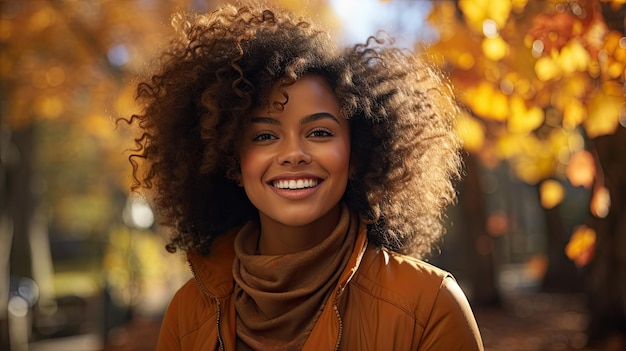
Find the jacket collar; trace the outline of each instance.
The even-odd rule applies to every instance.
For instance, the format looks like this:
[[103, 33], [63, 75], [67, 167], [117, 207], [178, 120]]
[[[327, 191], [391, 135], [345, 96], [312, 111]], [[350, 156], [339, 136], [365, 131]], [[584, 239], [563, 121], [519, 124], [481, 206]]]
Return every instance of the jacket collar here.
[[[187, 259], [194, 277], [199, 286], [200, 290], [209, 295], [216, 298], [225, 298], [231, 295], [234, 290], [234, 283], [232, 271], [233, 262], [235, 257], [234, 246], [234, 239], [242, 227], [237, 227], [214, 239], [208, 256], [203, 256], [193, 251], [187, 252]], [[358, 268], [367, 246], [367, 231], [366, 224], [359, 220], [359, 230], [353, 251], [349, 260], [339, 279], [338, 283], [334, 291], [335, 300], [340, 296], [348, 282], [352, 279]]]
[[241, 227], [235, 227], [224, 234], [215, 238], [211, 246], [209, 255], [203, 256], [194, 251], [187, 252], [187, 259], [193, 275], [201, 291], [214, 297], [219, 298], [224, 298], [232, 294], [234, 288], [234, 284], [232, 272], [233, 261], [235, 256], [234, 247], [234, 240]]

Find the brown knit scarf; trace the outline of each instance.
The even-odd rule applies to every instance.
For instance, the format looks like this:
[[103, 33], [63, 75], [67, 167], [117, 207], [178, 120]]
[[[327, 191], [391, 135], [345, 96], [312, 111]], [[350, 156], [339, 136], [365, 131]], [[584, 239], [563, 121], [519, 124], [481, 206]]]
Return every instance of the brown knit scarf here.
[[351, 214], [347, 207], [343, 205], [340, 219], [337, 226], [329, 236], [318, 245], [308, 250], [292, 254], [269, 256], [255, 254], [260, 232], [256, 224], [247, 223], [238, 234], [234, 244], [236, 256], [233, 267], [235, 286], [235, 306], [237, 313], [237, 350], [301, 350], [315, 323], [329, 295], [346, 265], [354, 246], [358, 228], [358, 217]]

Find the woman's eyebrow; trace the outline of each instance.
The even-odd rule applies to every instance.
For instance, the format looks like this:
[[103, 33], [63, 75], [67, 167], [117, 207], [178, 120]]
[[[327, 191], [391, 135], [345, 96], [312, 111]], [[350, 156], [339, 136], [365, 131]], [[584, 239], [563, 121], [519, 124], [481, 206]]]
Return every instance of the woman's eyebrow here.
[[[302, 125], [313, 122], [318, 120], [327, 118], [332, 120], [339, 124], [340, 124], [339, 120], [335, 116], [330, 113], [326, 112], [319, 112], [321, 113], [316, 113], [308, 115], [301, 119], [300, 124]], [[281, 125], [280, 121], [277, 119], [269, 117], [251, 117], [251, 123], [256, 123], [276, 125]]]
[[331, 113], [325, 112], [321, 112], [319, 113], [315, 113], [307, 116], [303, 118], [300, 122], [301, 125], [312, 122], [322, 119], [326, 118], [330, 119], [334, 121], [338, 124], [340, 124], [339, 120], [333, 115]]

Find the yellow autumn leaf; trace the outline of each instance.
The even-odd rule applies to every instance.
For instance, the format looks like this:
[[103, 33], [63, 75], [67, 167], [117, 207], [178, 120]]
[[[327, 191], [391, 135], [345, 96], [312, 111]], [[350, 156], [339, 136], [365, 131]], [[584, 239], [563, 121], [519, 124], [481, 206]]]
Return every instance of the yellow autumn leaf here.
[[498, 61], [506, 57], [509, 52], [509, 45], [503, 40], [501, 36], [499, 36], [492, 38], [484, 38], [481, 45], [484, 56], [488, 59], [494, 61]]
[[[626, 46], [624, 43], [625, 40], [623, 34], [617, 31], [611, 31], [607, 36], [607, 41], [612, 40], [613, 41], [612, 45], [612, 49], [609, 49], [610, 53], [611, 52], [614, 59], [619, 62], [626, 63]], [[605, 45], [605, 49], [608, 49], [607, 43]]]
[[519, 179], [529, 184], [535, 184], [549, 176], [554, 172], [555, 165], [553, 156], [549, 154], [538, 154], [536, 153], [532, 155], [522, 155], [512, 163], [514, 172]]
[[568, 42], [561, 50], [558, 56], [558, 59], [556, 63], [566, 75], [577, 71], [582, 71], [586, 69], [591, 59], [590, 54], [576, 38]]
[[581, 134], [577, 131], [567, 131], [568, 135], [568, 146], [570, 151], [573, 152], [577, 152], [585, 148], [585, 140]]
[[523, 11], [528, 2], [528, 0], [512, 0], [512, 6], [514, 11], [519, 13]]
[[600, 75], [600, 73], [601, 67], [599, 62], [594, 60], [590, 62], [587, 73], [590, 77], [595, 79], [599, 77]]
[[552, 175], [555, 171], [554, 164], [553, 160], [549, 158], [540, 158], [540, 162], [534, 167], [533, 172], [534, 170], [533, 177], [528, 179], [524, 178], [520, 178], [529, 184], [535, 184], [543, 179]]
[[575, 128], [579, 125], [584, 121], [587, 114], [587, 111], [583, 104], [578, 100], [574, 99], [570, 99], [568, 103], [564, 105], [563, 110], [563, 117], [562, 124], [565, 129], [571, 130]]
[[467, 103], [471, 108], [474, 113], [486, 118], [498, 121], [505, 121], [509, 113], [508, 102], [508, 97], [498, 89], [495, 89], [495, 87], [487, 82], [483, 81], [477, 87], [471, 87], [466, 90], [466, 95]]
[[562, 202], [565, 192], [563, 186], [558, 182], [554, 180], [546, 180], [541, 183], [539, 188], [540, 194], [540, 200], [541, 204], [544, 208], [549, 209], [553, 208]]
[[567, 79], [562, 79], [552, 92], [550, 98], [550, 102], [562, 115], [562, 126], [566, 129], [570, 130], [576, 128], [584, 121], [587, 116], [587, 108], [584, 103], [585, 96], [589, 90], [593, 89], [590, 76], [582, 72], [577, 72], [572, 74], [568, 75]]
[[505, 25], [510, 15], [512, 7], [512, 3], [511, 0], [460, 0], [458, 4], [468, 23], [474, 30], [481, 32], [483, 23], [486, 19], [493, 20], [501, 29]]
[[611, 63], [610, 63], [607, 70], [607, 73], [611, 79], [617, 79], [621, 76], [625, 74], [625, 66], [624, 64], [620, 62], [615, 61]]
[[542, 81], [546, 81], [553, 80], [558, 78], [562, 75], [562, 71], [557, 62], [554, 61], [550, 56], [544, 56], [536, 60], [534, 67], [535, 73], [538, 79]]
[[518, 96], [513, 96], [509, 99], [510, 105], [510, 116], [507, 122], [508, 130], [513, 133], [528, 133], [542, 125], [544, 119], [544, 113], [542, 109], [536, 106], [526, 107], [524, 100]]
[[529, 184], [535, 184], [541, 180], [550, 176], [554, 170], [555, 166], [555, 159], [553, 151], [548, 143], [544, 141], [540, 141], [533, 133], [523, 134], [514, 134], [508, 133], [500, 136], [497, 140], [495, 145], [497, 154], [501, 159], [508, 159], [514, 172], [519, 179]]
[[467, 114], [464, 113], [458, 118], [456, 126], [457, 132], [459, 136], [463, 142], [464, 149], [470, 152], [478, 152], [482, 147], [484, 143], [485, 136], [485, 132], [484, 127], [481, 123]]
[[588, 105], [588, 116], [583, 125], [590, 139], [603, 135], [609, 135], [614, 133], [619, 125], [620, 111], [623, 107], [624, 103], [623, 96], [608, 95], [600, 91], [595, 94], [591, 99]]
[[573, 134], [564, 129], [560, 128], [554, 128], [550, 133], [545, 141], [544, 141], [542, 146], [544, 154], [547, 153], [554, 155], [555, 159], [561, 159], [557, 156], [564, 152], [569, 154], [572, 149], [575, 145], [571, 145], [573, 141]]
[[589, 88], [590, 80], [587, 74], [583, 73], [579, 73], [569, 77], [563, 82], [563, 86], [560, 90], [564, 91], [567, 95], [575, 98], [579, 98], [583, 96]]
[[556, 165], [556, 153], [559, 147], [555, 147], [555, 137], [551, 136], [548, 140], [539, 140], [536, 135], [532, 133], [527, 134], [517, 134], [518, 144], [518, 149], [512, 160], [513, 169], [518, 178], [529, 184], [535, 184], [543, 179], [547, 178], [554, 172]]
[[496, 144], [496, 148], [498, 155], [505, 159], [509, 159], [523, 151], [522, 150], [522, 145], [524, 144], [524, 140], [520, 135], [504, 134], [498, 138]]

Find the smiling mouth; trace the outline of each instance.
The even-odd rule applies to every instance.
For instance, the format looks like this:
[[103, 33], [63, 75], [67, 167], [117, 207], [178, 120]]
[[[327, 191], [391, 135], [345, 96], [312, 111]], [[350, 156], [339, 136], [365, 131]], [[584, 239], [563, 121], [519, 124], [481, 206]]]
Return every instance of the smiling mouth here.
[[320, 183], [320, 179], [300, 179], [296, 180], [281, 180], [273, 181], [271, 185], [276, 188], [281, 189], [286, 189], [293, 190], [311, 188], [316, 186]]

